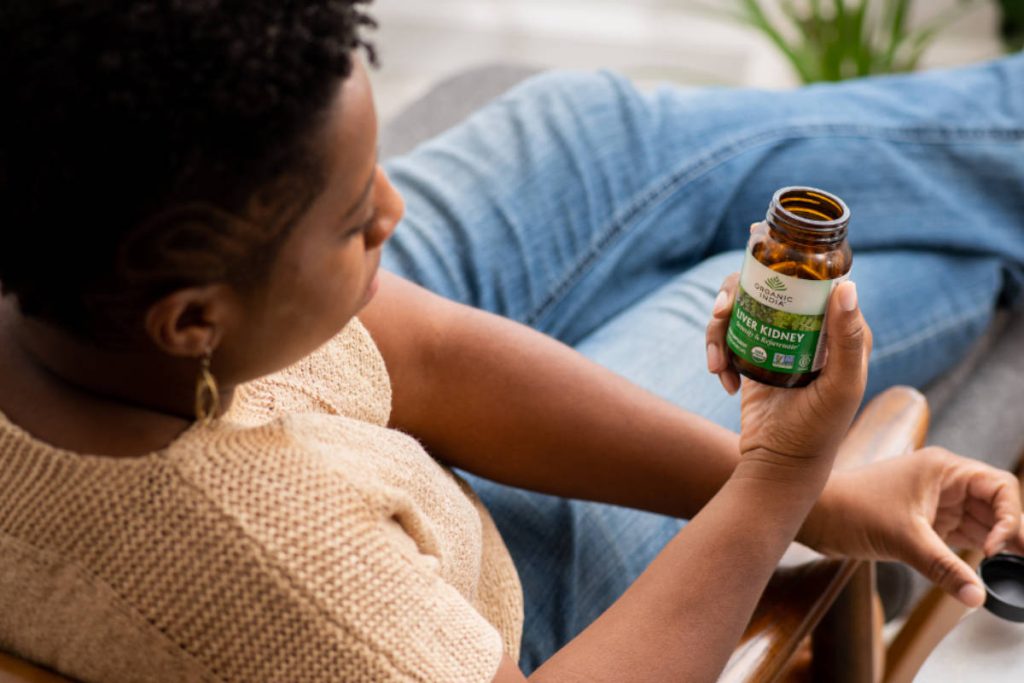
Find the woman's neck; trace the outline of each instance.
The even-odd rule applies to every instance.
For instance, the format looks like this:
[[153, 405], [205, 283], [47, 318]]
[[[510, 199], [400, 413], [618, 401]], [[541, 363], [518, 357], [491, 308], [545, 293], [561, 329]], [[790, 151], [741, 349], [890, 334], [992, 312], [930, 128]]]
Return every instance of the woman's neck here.
[[[193, 400], [198, 363], [164, 356], [153, 351], [109, 351], [92, 346], [48, 325], [22, 317], [11, 301], [0, 299], [0, 407], [9, 420], [40, 440], [57, 447], [77, 452], [120, 457], [138, 456], [166, 447], [193, 422]], [[222, 391], [221, 404], [224, 409], [229, 405], [232, 391]]]

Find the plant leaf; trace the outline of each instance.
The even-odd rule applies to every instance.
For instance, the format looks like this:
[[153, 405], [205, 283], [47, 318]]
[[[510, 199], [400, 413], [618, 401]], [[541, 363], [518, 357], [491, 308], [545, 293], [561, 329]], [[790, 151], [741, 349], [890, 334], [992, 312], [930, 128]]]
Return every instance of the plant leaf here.
[[767, 17], [758, 0], [740, 0], [742, 9], [745, 10], [746, 20], [765, 34], [783, 53], [797, 71], [804, 82], [811, 82], [815, 80], [813, 72], [809, 69], [806, 58], [800, 54], [799, 50], [785, 40], [781, 33]]

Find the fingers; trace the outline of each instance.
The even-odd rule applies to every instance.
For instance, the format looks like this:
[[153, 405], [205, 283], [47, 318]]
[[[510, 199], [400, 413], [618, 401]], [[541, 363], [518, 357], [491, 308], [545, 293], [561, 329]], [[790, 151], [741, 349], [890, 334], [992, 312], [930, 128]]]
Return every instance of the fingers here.
[[932, 447], [918, 452], [925, 458], [920, 465], [927, 469], [929, 464], [935, 465], [936, 485], [941, 487], [933, 528], [939, 535], [958, 547], [982, 549], [988, 557], [1010, 549], [1017, 552], [1024, 547], [1024, 527], [1022, 523], [1021, 485], [1018, 479], [1010, 473], [975, 460], [958, 456], [942, 448]]
[[724, 390], [730, 395], [734, 395], [740, 390], [741, 384], [740, 375], [735, 371], [730, 369], [718, 374], [718, 376]]
[[951, 546], [959, 548], [980, 548], [984, 547], [989, 534], [992, 528], [991, 524], [985, 524], [966, 514], [960, 521], [958, 525], [947, 533], [943, 533], [943, 530], [936, 525], [936, 530]]
[[726, 278], [714, 302], [711, 319], [706, 328], [706, 342], [708, 370], [712, 373], [718, 375], [723, 387], [728, 393], [733, 394], [739, 389], [740, 384], [738, 374], [731, 367], [728, 360], [728, 348], [726, 344], [726, 335], [738, 285], [739, 273], [734, 273]]
[[983, 549], [988, 556], [1001, 552], [1011, 543], [1017, 544], [1024, 541], [1024, 537], [1021, 526], [1020, 482], [1011, 474], [986, 467], [984, 471], [972, 478], [969, 489], [970, 496], [986, 502], [990, 506], [994, 524], [986, 537]]
[[856, 286], [851, 280], [840, 284], [832, 294], [829, 304], [827, 339], [828, 360], [822, 372], [822, 377], [835, 386], [854, 387], [862, 392], [866, 381], [867, 363], [872, 344], [872, 336], [869, 328], [860, 311]]
[[953, 552], [929, 526], [924, 526], [916, 536], [917, 543], [910, 562], [916, 569], [946, 592], [968, 607], [972, 608], [981, 606], [985, 599], [985, 593], [980, 580], [974, 570]]

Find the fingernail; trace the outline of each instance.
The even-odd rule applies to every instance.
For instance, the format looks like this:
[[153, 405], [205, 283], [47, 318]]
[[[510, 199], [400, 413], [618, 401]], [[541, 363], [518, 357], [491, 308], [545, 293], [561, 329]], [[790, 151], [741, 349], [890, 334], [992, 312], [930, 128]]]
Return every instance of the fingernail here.
[[728, 303], [728, 294], [723, 290], [718, 293], [715, 299], [713, 307], [713, 315], [717, 316], [721, 316], [727, 311]]
[[958, 599], [963, 603], [971, 607], [980, 607], [984, 602], [986, 597], [984, 591], [978, 586], [970, 583], [963, 586], [958, 593]]
[[1004, 542], [999, 544], [996, 548], [993, 553], [993, 555], [997, 555], [1003, 553], [1006, 549], [1008, 544]]
[[852, 281], [840, 287], [838, 292], [840, 308], [847, 312], [851, 312], [855, 310], [857, 306], [857, 296], [856, 285]]
[[736, 381], [732, 375], [727, 373], [719, 374], [719, 378], [724, 389], [730, 395], [734, 395], [738, 389]]
[[722, 356], [717, 344], [709, 343], [707, 346], [707, 350], [708, 368], [710, 372], [715, 372], [721, 366], [722, 360]]

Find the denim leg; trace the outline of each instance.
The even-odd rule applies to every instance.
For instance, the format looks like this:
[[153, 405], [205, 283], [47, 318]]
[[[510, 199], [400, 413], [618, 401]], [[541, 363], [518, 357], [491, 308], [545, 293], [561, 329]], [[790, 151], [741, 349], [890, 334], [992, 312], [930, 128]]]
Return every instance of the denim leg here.
[[[961, 256], [932, 252], [886, 251], [858, 255], [851, 275], [858, 286], [860, 305], [875, 336], [865, 400], [896, 383], [922, 388], [957, 362], [989, 325], [995, 312], [994, 302], [1002, 287], [1002, 264], [998, 258], [987, 256]], [[730, 429], [739, 430], [739, 403], [728, 399], [716, 378], [705, 371], [705, 328], [722, 278], [739, 269], [744, 253], [740, 250], [712, 256], [603, 325], [576, 346], [578, 351], [668, 401]]]
[[995, 257], [1001, 261], [1005, 295], [1018, 301], [1024, 270], [1024, 54], [972, 68], [815, 86], [789, 92], [714, 89], [694, 91], [665, 88], [643, 95], [615, 74], [552, 73], [533, 78], [448, 132], [386, 166], [408, 205], [407, 217], [383, 252], [385, 266], [445, 296], [527, 323], [570, 344], [577, 343], [616, 314], [710, 255], [742, 246], [750, 223], [761, 218], [773, 191], [782, 185], [810, 183], [839, 193], [854, 210], [850, 239], [856, 254], [879, 250], [917, 250]]
[[458, 472], [481, 498], [494, 519], [514, 561], [522, 585], [524, 602], [524, 623], [519, 664], [527, 676], [597, 618], [643, 571], [651, 560], [684, 524], [683, 520], [621, 507], [560, 498], [504, 486], [464, 472]]

